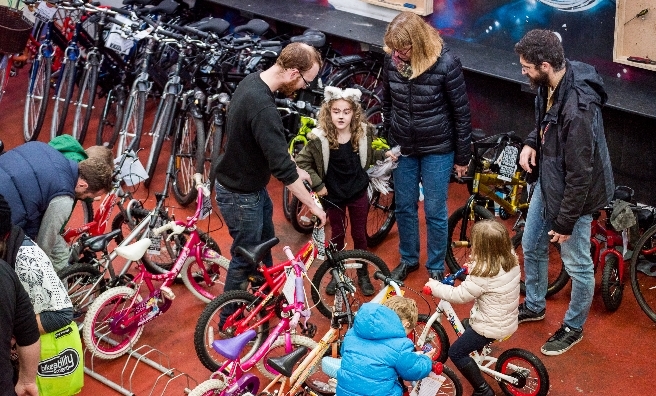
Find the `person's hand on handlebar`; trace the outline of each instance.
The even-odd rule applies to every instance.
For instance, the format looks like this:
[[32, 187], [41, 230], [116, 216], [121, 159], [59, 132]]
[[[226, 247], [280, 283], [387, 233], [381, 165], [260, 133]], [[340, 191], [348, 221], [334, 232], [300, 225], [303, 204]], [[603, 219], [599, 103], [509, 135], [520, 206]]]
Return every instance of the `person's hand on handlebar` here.
[[308, 172], [301, 168], [297, 166], [297, 171], [300, 179], [303, 180], [304, 180], [311, 184], [312, 183], [311, 178]]

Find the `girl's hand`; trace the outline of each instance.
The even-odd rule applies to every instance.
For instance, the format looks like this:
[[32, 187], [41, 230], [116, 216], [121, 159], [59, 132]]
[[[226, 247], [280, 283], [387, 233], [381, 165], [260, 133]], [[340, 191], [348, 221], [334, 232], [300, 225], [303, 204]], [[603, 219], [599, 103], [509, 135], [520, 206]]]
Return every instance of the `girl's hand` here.
[[327, 195], [327, 188], [324, 186], [322, 189], [317, 192], [316, 192], [319, 197]]
[[389, 150], [385, 152], [385, 156], [390, 158], [394, 161], [397, 161], [398, 159], [399, 158], [395, 155], [394, 154], [392, 150]]

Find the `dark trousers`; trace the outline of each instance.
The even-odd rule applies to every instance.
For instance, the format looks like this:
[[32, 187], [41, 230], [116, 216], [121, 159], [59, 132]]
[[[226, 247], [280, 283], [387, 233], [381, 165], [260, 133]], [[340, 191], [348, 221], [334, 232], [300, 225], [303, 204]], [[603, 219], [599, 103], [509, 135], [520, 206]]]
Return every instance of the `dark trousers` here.
[[467, 328], [462, 336], [459, 337], [451, 346], [449, 350], [449, 357], [456, 367], [460, 369], [467, 365], [470, 361], [473, 362], [473, 359], [468, 355], [473, 351], [480, 350], [495, 339], [485, 337], [480, 335], [471, 328]]
[[340, 251], [344, 248], [346, 217], [346, 211], [348, 208], [349, 219], [351, 230], [351, 235], [354, 242], [354, 249], [358, 249], [367, 250], [366, 231], [369, 201], [366, 189], [359, 197], [349, 203], [338, 205], [326, 204], [326, 213], [331, 226], [331, 240]]

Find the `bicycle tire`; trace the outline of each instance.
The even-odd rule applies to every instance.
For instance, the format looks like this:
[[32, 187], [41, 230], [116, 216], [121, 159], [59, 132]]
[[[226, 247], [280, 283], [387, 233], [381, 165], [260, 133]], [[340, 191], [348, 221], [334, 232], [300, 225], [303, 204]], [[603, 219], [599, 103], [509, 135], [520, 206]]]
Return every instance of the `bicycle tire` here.
[[[327, 318], [331, 318], [332, 314], [332, 308], [334, 304], [334, 296], [326, 294], [326, 287], [332, 278], [332, 274], [330, 270], [337, 264], [343, 264], [345, 269], [343, 273], [345, 280], [350, 280], [356, 287], [356, 291], [353, 295], [349, 294], [350, 297], [348, 302], [353, 312], [356, 312], [360, 304], [371, 300], [381, 289], [380, 282], [375, 281], [371, 282], [375, 290], [373, 295], [369, 296], [364, 296], [361, 292], [358, 281], [357, 268], [362, 268], [362, 264], [367, 266], [368, 274], [371, 281], [375, 271], [379, 271], [388, 277], [390, 274], [390, 270], [382, 259], [370, 252], [362, 250], [345, 250], [334, 254], [333, 261], [327, 260], [322, 263], [317, 269], [312, 279], [311, 297], [319, 312]], [[338, 266], [341, 273], [343, 271]]]
[[204, 123], [202, 119], [194, 117], [194, 111], [191, 107], [195, 105], [190, 106], [185, 113], [179, 129], [176, 134], [172, 154], [174, 156], [173, 193], [176, 200], [181, 206], [186, 206], [196, 201], [197, 195], [197, 191], [193, 175], [196, 173], [204, 174], [205, 146], [205, 142]]
[[172, 126], [175, 109], [175, 104], [176, 96], [169, 94], [163, 99], [164, 101], [161, 107], [156, 114], [151, 135], [153, 136], [148, 158], [146, 165], [146, 170], [148, 177], [144, 182], [145, 187], [149, 187], [153, 179], [163, 145], [164, 141], [168, 135]]
[[366, 110], [365, 115], [366, 121], [372, 125], [376, 128], [376, 132], [378, 132], [378, 127], [383, 125], [383, 117], [382, 106], [376, 105], [371, 107]]
[[[475, 222], [485, 219], [494, 219], [494, 215], [484, 207], [479, 205], [473, 205], [474, 217], [473, 221], [469, 219], [468, 206], [463, 206], [455, 210], [448, 219], [448, 234], [447, 247], [445, 261], [451, 273], [456, 273], [469, 258], [471, 252], [469, 246], [459, 247], [456, 248], [452, 247], [452, 243], [458, 241], [470, 242], [471, 228]], [[466, 229], [462, 236], [462, 226], [465, 221], [467, 221]]]
[[394, 191], [391, 191], [386, 194], [382, 194], [378, 191], [374, 191], [369, 201], [369, 209], [368, 209], [366, 234], [367, 246], [371, 248], [377, 246], [384, 241], [396, 222], [395, 213]]
[[217, 392], [221, 391], [226, 388], [224, 382], [218, 379], [209, 379], [197, 385], [189, 394], [189, 396], [213, 396], [218, 394]]
[[[139, 326], [124, 335], [118, 335], [111, 332], [110, 327], [110, 323], [114, 313], [128, 309], [128, 316], [132, 310], [128, 305], [122, 304], [132, 304], [132, 299], [136, 291], [130, 287], [124, 286], [119, 286], [110, 289], [101, 294], [90, 307], [84, 320], [83, 331], [83, 336], [86, 348], [88, 348], [92, 356], [107, 360], [118, 358], [128, 352], [131, 348], [137, 342], [143, 331], [143, 326]], [[137, 295], [136, 300], [141, 302], [141, 297]], [[106, 341], [109, 339], [113, 341]]]
[[9, 79], [9, 75], [11, 71], [10, 58], [11, 55], [7, 54], [0, 54], [0, 103], [3, 96]]
[[57, 275], [66, 289], [69, 297], [73, 305], [73, 319], [80, 327], [83, 322], [86, 313], [89, 307], [101, 293], [105, 291], [105, 281], [95, 283], [102, 275], [100, 271], [94, 266], [90, 264], [74, 264], [64, 268], [57, 272]]
[[[292, 201], [294, 196], [287, 187], [283, 187], [282, 192], [282, 201], [283, 213], [286, 220], [291, 221], [292, 217], [293, 210]], [[291, 154], [294, 159], [298, 155], [305, 145], [302, 140], [295, 140], [292, 147]]]
[[446, 377], [443, 382], [435, 396], [463, 396], [463, 390], [462, 383], [459, 379], [458, 375], [451, 369], [443, 364], [442, 376]]
[[51, 124], [51, 133], [50, 138], [51, 140], [58, 136], [63, 132], [70, 102], [72, 98], [75, 85], [75, 80], [77, 65], [77, 60], [73, 60], [67, 59], [60, 69], [60, 77], [55, 91], [54, 100], [54, 105]]
[[[498, 381], [499, 386], [505, 395], [512, 396], [528, 395], [535, 396], [546, 396], [549, 391], [549, 377], [547, 369], [538, 357], [526, 350], [516, 348], [504, 351], [499, 357], [495, 366], [495, 370], [504, 374], [516, 377], [520, 379], [520, 386], [514, 386], [504, 381]], [[527, 371], [529, 375], [524, 375]]]
[[651, 275], [656, 267], [656, 225], [645, 231], [635, 245], [630, 264], [630, 276], [632, 289], [638, 304], [645, 314], [654, 322], [656, 322], [656, 278]]
[[225, 108], [222, 104], [221, 106], [213, 108], [210, 115], [210, 120], [207, 134], [206, 134], [204, 174], [206, 180], [210, 180], [212, 187], [214, 184], [215, 180], [215, 169], [213, 168], [218, 162], [219, 156], [224, 152], [225, 146], [227, 140], [225, 132]]
[[[557, 243], [549, 243], [549, 255], [548, 282], [546, 297], [549, 297], [557, 293], [566, 286], [570, 278], [561, 259], [560, 252], [561, 246]], [[524, 266], [523, 250], [521, 245], [523, 234], [523, 229], [517, 232], [511, 239], [515, 251], [518, 256], [520, 265]], [[526, 286], [523, 278], [526, 271], [522, 271], [522, 279], [520, 279], [520, 293], [524, 296], [526, 293]], [[559, 266], [550, 264], [556, 255], [559, 259]]]
[[[240, 290], [234, 290], [225, 293], [210, 302], [205, 308], [198, 319], [194, 334], [194, 345], [197, 356], [203, 365], [210, 371], [216, 371], [222, 364], [225, 358], [216, 352], [212, 347], [213, 341], [220, 338], [224, 339], [233, 337], [238, 334], [234, 334], [234, 328], [228, 328], [223, 331], [219, 330], [220, 317], [221, 311], [231, 304], [235, 304], [239, 306], [236, 308], [242, 311], [250, 307], [254, 307], [258, 300], [257, 297], [246, 291]], [[268, 322], [264, 322], [255, 328], [257, 335], [242, 351], [240, 360], [243, 363], [254, 354], [267, 337], [269, 330]], [[261, 312], [257, 317], [259, 321], [263, 316]]]
[[[304, 357], [311, 351], [319, 345], [309, 337], [293, 334], [291, 336], [292, 350], [287, 350], [286, 347], [285, 336], [283, 335], [279, 336], [273, 343], [269, 349], [260, 360], [256, 364], [258, 371], [265, 377], [269, 379], [274, 379], [279, 373], [266, 362], [268, 358], [280, 357], [288, 354], [302, 346], [307, 348], [308, 350]], [[303, 359], [302, 357], [294, 366], [295, 370]]]
[[79, 89], [77, 99], [74, 103], [75, 109], [72, 130], [71, 134], [81, 143], [83, 143], [86, 135], [93, 110], [96, 96], [98, 78], [99, 62], [96, 56], [88, 56], [85, 65], [83, 74], [79, 84]]
[[607, 257], [603, 267], [601, 289], [602, 297], [606, 310], [613, 312], [617, 310], [622, 302], [623, 294], [624, 284], [621, 280], [620, 273], [619, 259], [614, 255], [610, 253]]
[[312, 220], [313, 215], [308, 206], [301, 202], [297, 197], [293, 196], [291, 202], [291, 223], [294, 229], [298, 232], [304, 234], [311, 234], [314, 228], [314, 224]]
[[352, 88], [357, 85], [362, 87], [374, 94], [363, 93], [360, 103], [365, 111], [375, 106], [381, 105], [380, 101], [382, 89], [382, 65], [378, 62], [370, 62], [367, 65], [351, 68], [344, 69], [336, 74], [328, 81], [324, 84], [343, 88]]
[[117, 152], [121, 153], [127, 149], [131, 149], [136, 152], [139, 148], [145, 113], [146, 90], [139, 90], [131, 93], [123, 113], [123, 118], [119, 132]]
[[113, 148], [117, 141], [121, 127], [123, 115], [124, 97], [124, 91], [119, 87], [117, 91], [113, 89], [108, 92], [102, 114], [100, 119], [96, 136], [96, 145], [102, 145], [106, 144], [109, 149]]
[[[424, 345], [428, 344], [433, 349], [437, 350], [435, 357], [435, 360], [444, 364], [448, 358], [448, 353], [450, 346], [449, 338], [443, 326], [437, 320], [431, 324], [431, 329], [426, 338]], [[430, 315], [423, 314], [419, 314], [416, 327], [411, 332], [408, 336], [416, 346], [419, 338], [430, 318]]]
[[30, 72], [30, 78], [28, 85], [23, 120], [23, 128], [24, 138], [25, 142], [37, 140], [43, 125], [49, 101], [50, 82], [52, 70], [52, 57], [46, 57], [39, 55], [32, 65]]
[[218, 257], [207, 258], [203, 258], [203, 265], [214, 284], [210, 287], [204, 280], [202, 270], [199, 266], [195, 257], [189, 257], [185, 262], [181, 270], [182, 279], [184, 284], [193, 295], [201, 301], [205, 303], [209, 303], [215, 298], [223, 294], [229, 263], [227, 259], [221, 259], [219, 251], [215, 251]]

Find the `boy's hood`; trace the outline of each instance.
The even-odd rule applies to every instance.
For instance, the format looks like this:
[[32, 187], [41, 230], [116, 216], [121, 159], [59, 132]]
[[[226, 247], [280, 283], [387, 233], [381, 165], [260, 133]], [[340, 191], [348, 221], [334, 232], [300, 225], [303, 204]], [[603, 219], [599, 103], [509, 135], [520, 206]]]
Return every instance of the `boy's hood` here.
[[361, 306], [357, 313], [353, 328], [357, 335], [361, 338], [373, 340], [382, 339], [386, 339], [406, 336], [402, 323], [397, 314], [391, 309], [380, 304], [374, 303], [366, 303]]

